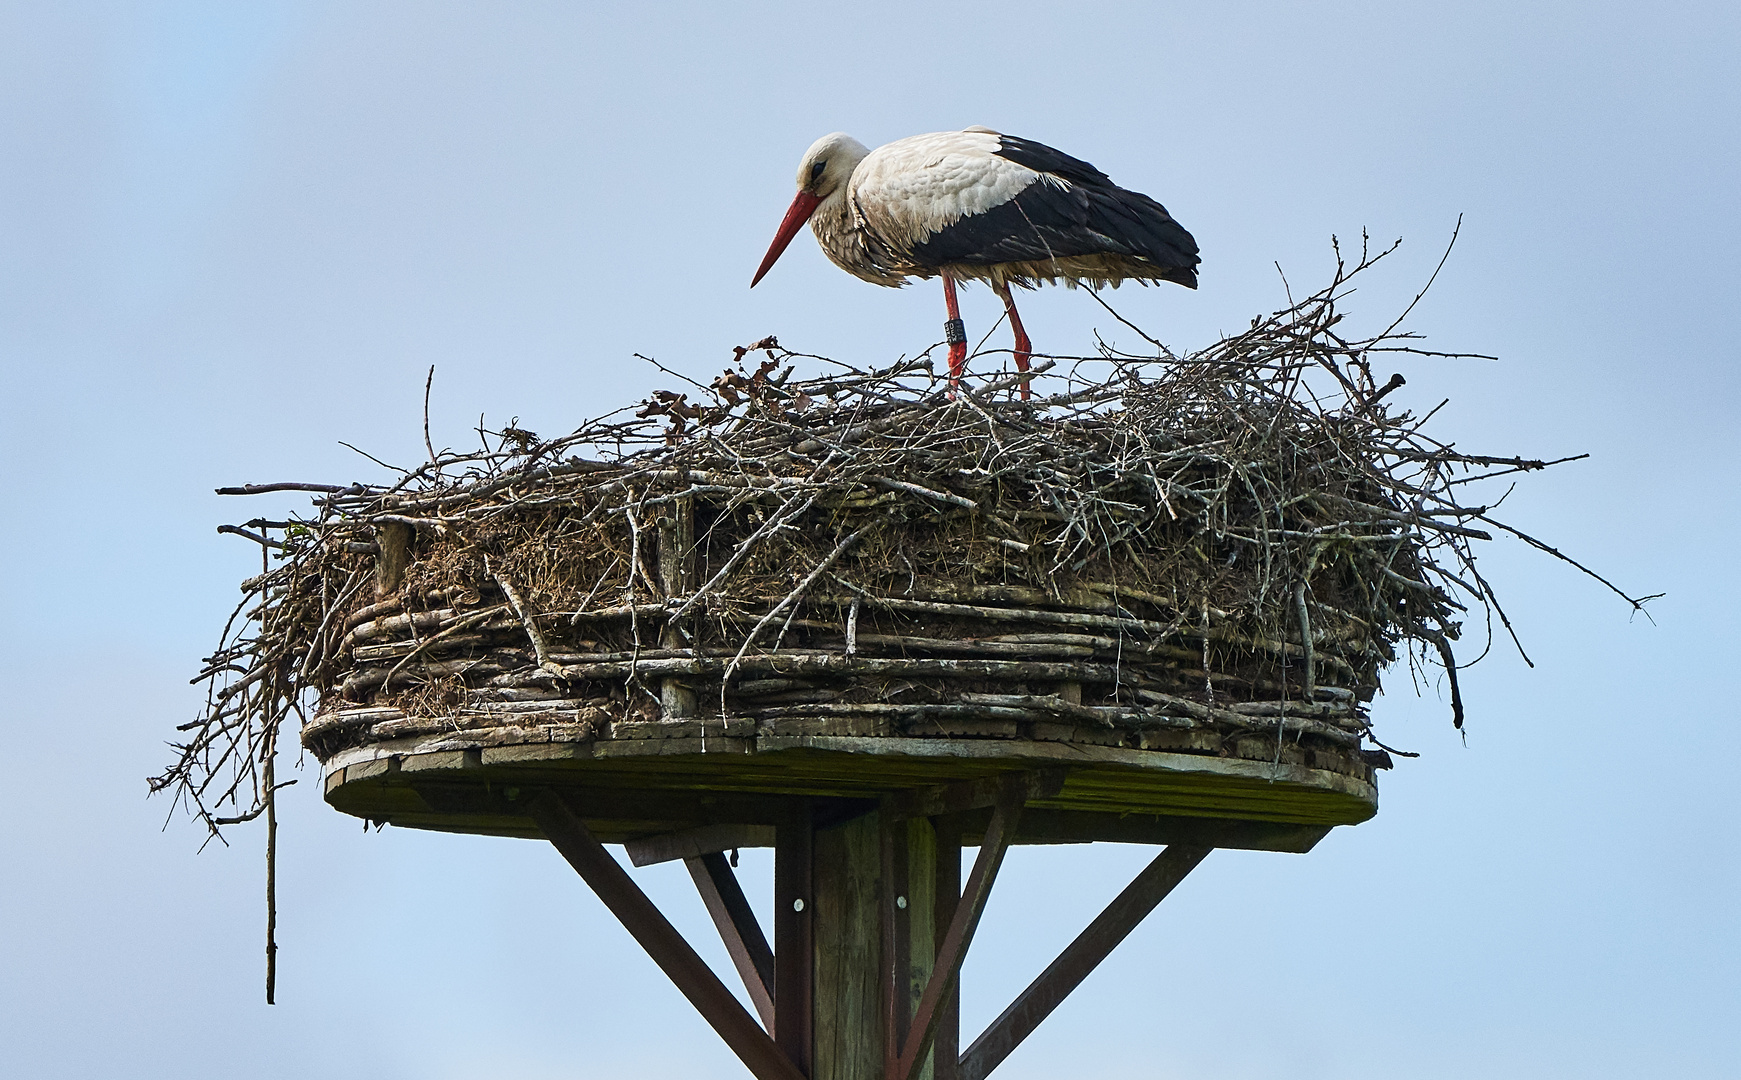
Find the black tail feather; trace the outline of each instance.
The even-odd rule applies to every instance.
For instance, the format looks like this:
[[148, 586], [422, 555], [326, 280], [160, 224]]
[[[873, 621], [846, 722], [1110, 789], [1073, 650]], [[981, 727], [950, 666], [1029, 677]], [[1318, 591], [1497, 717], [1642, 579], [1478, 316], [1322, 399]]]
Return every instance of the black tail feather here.
[[1170, 280], [1196, 288], [1195, 268], [1200, 261], [1198, 246], [1193, 236], [1173, 219], [1161, 204], [1144, 194], [1113, 186], [1086, 188], [1089, 199], [1089, 226], [1094, 230], [1117, 240], [1125, 250], [1119, 253], [1141, 257], [1158, 266], [1179, 272], [1177, 276], [1168, 275]]

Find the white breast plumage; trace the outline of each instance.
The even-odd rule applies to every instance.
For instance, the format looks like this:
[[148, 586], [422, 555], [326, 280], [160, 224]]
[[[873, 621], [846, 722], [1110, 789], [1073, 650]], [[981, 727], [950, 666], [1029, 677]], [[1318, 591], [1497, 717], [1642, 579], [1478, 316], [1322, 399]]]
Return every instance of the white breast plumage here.
[[1041, 173], [995, 154], [1001, 142], [996, 134], [977, 132], [953, 132], [916, 136], [886, 145], [869, 154], [852, 173], [847, 196], [866, 225], [900, 249], [917, 245], [945, 228], [1006, 203], [1041, 178]]

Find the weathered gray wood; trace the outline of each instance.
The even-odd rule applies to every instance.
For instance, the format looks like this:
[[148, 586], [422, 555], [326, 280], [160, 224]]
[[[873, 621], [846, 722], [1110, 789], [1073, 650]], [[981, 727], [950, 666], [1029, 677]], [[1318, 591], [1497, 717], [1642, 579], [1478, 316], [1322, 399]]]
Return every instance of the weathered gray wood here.
[[639, 867], [738, 849], [774, 846], [776, 830], [772, 825], [738, 824], [707, 824], [699, 827], [643, 837], [625, 842], [624, 846], [632, 865]]
[[[737, 665], [738, 673], [771, 672], [793, 677], [830, 674], [851, 675], [885, 675], [1023, 679], [1061, 681], [1075, 677], [1081, 681], [1108, 684], [1121, 682], [1121, 670], [1111, 663], [1102, 663], [916, 658], [861, 658], [821, 652], [786, 650], [776, 654], [744, 657]], [[711, 656], [567, 664], [561, 664], [561, 676], [578, 680], [621, 680], [635, 674], [645, 678], [680, 676], [716, 676], [723, 673], [732, 658]], [[429, 669], [439, 670], [439, 665], [427, 665]]]
[[384, 522], [374, 526], [377, 545], [375, 596], [379, 599], [389, 596], [399, 589], [411, 560], [411, 548], [416, 532], [411, 526], [397, 522]]
[[[694, 504], [692, 498], [679, 498], [664, 508], [665, 513], [657, 519], [659, 542], [659, 567], [667, 597], [687, 595], [694, 586], [695, 543], [694, 526]], [[697, 707], [696, 692], [679, 678], [666, 678], [660, 681], [661, 712], [666, 719], [684, 719], [695, 715]], [[664, 650], [681, 649], [687, 644], [680, 623], [670, 619], [661, 627], [659, 643]]]
[[[927, 818], [883, 821], [880, 829], [882, 844], [881, 905], [882, 915], [883, 1039], [882, 1050], [885, 1072], [890, 1062], [897, 1061], [912, 1018], [933, 970], [937, 939], [934, 931], [937, 845], [936, 832]], [[929, 1055], [920, 1064], [916, 1080], [931, 1080]]]
[[[885, 792], [983, 778], [995, 770], [1070, 769], [1064, 788], [1024, 814], [1016, 843], [1106, 841], [1134, 843], [1202, 843], [1217, 847], [1291, 851], [1308, 851], [1331, 826], [1365, 820], [1376, 807], [1372, 784], [1325, 768], [1274, 762], [1274, 734], [1262, 741], [1266, 760], [1017, 739], [757, 735], [752, 738], [699, 737], [564, 741], [562, 725], [491, 730], [537, 741], [479, 746], [471, 731], [402, 739], [340, 751], [324, 765], [326, 799], [336, 810], [398, 826], [500, 835], [537, 836], [537, 828], [507, 793], [560, 779], [566, 791], [584, 802], [583, 815], [600, 839], [613, 843], [712, 824], [774, 824], [795, 791], [820, 791], [862, 799], [868, 810]], [[643, 727], [701, 728], [699, 720]], [[982, 829], [990, 811], [980, 810], [968, 827]]]
[[879, 819], [874, 813], [816, 834], [815, 1056], [812, 1080], [881, 1080], [883, 1067], [879, 966], [880, 946]]

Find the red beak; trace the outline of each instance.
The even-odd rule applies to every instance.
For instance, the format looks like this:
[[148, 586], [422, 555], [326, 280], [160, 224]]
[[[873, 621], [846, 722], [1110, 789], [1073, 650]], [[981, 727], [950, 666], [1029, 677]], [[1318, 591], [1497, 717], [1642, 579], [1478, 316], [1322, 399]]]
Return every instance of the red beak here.
[[807, 221], [821, 201], [820, 197], [800, 190], [789, 208], [767, 253], [751, 282], [752, 288], [763, 278], [784, 251], [798, 231]]

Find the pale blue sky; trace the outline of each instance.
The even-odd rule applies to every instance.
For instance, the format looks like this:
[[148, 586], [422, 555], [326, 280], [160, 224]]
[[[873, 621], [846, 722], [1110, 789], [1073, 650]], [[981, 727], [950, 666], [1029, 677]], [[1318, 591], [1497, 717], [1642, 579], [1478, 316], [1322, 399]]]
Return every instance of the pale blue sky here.
[[[1394, 266], [1351, 301], [1354, 316], [1382, 326], [1427, 276], [1459, 213], [1464, 239], [1414, 323], [1438, 345], [1502, 357], [1404, 366], [1412, 406], [1452, 397], [1436, 430], [1469, 450], [1594, 458], [1527, 481], [1507, 505], [1517, 525], [1557, 541], [1634, 592], [1666, 591], [1653, 626], [1559, 564], [1498, 544], [1485, 561], [1539, 666], [1503, 650], [1467, 677], [1469, 746], [1460, 746], [1434, 688], [1417, 700], [1402, 673], [1375, 712], [1385, 740], [1426, 753], [1383, 777], [1380, 816], [1301, 855], [1215, 854], [1001, 1070], [999, 1077], [1731, 1077], [1741, 1045], [1735, 698], [1738, 342], [1741, 19], [1732, 3], [589, 5], [574, 3], [0, 4], [0, 430], [8, 478], [0, 534], [0, 733], [13, 763], [0, 790], [0, 1075], [23, 1077], [741, 1077], [744, 1072], [554, 853], [529, 842], [362, 830], [319, 803], [310, 767], [283, 801], [279, 1007], [261, 1004], [259, 834], [196, 855], [199, 833], [143, 794], [173, 728], [198, 708], [190, 677], [258, 555], [212, 526], [295, 504], [219, 500], [220, 483], [378, 477], [340, 438], [395, 461], [419, 458], [422, 373], [435, 363], [435, 441], [465, 443], [479, 413], [553, 434], [657, 385], [635, 351], [701, 377], [770, 331], [792, 346], [868, 363], [925, 347], [939, 335], [936, 287], [882, 291], [838, 273], [803, 237], [754, 293], [745, 287], [789, 199], [796, 159], [817, 135], [843, 128], [868, 143], [980, 123], [1055, 144], [1164, 201], [1204, 247], [1203, 289], [1121, 290], [1114, 303], [1177, 347], [1201, 345], [1281, 301], [1278, 260], [1298, 288], [1326, 278], [1330, 235], [1408, 239]], [[977, 1030], [1147, 857], [1133, 847], [1015, 852], [969, 963], [965, 1027]], [[1083, 295], [1049, 289], [1022, 309], [1038, 348], [1073, 352], [1123, 332]], [[684, 874], [667, 867], [638, 875], [698, 941], [710, 932]], [[988, 328], [996, 304], [978, 289], [963, 297], [970, 333]]]

